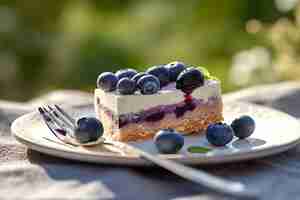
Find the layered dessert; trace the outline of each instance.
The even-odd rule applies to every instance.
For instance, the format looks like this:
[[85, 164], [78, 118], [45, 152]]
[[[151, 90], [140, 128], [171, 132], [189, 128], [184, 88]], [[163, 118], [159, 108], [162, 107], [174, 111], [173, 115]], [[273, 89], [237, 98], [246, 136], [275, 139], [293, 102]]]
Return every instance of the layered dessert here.
[[189, 67], [180, 62], [173, 62], [167, 65], [161, 65], [152, 67], [145, 72], [139, 73], [131, 69], [122, 70], [115, 73], [107, 72], [101, 74], [98, 79], [98, 87], [95, 91], [95, 108], [97, 117], [103, 122], [104, 128], [104, 136], [111, 139], [121, 141], [130, 141], [143, 140], [151, 138], [161, 129], [174, 129], [183, 134], [199, 134], [203, 132], [209, 124], [219, 122], [223, 120], [222, 111], [222, 103], [220, 83], [216, 78], [210, 76], [208, 72], [203, 68]]

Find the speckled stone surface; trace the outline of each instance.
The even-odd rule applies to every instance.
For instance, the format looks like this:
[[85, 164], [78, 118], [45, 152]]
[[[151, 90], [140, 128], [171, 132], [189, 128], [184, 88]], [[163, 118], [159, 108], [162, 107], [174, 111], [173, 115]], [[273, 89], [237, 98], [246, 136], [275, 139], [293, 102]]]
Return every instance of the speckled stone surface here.
[[[82, 163], [65, 160], [45, 155], [28, 149], [16, 141], [11, 135], [9, 127], [12, 121], [19, 116], [34, 109], [38, 105], [45, 103], [57, 102], [67, 105], [81, 105], [93, 102], [92, 94], [74, 91], [58, 91], [26, 103], [19, 103], [0, 101], [0, 199], [119, 199], [141, 199], [145, 200], [160, 199], [192, 200], [201, 199], [209, 200], [216, 199], [229, 199], [231, 198], [211, 194], [200, 186], [179, 178], [160, 168], [133, 168]], [[290, 199], [299, 199], [300, 193], [299, 187], [300, 183], [300, 145], [295, 148], [275, 156], [245, 162], [221, 165], [208, 166], [201, 168], [208, 172], [228, 179], [240, 181], [251, 187], [262, 190], [261, 199]], [[254, 87], [233, 93], [224, 95], [225, 102], [235, 100], [248, 101], [276, 108], [286, 112], [296, 117], [300, 117], [300, 82], [287, 82], [278, 84]]]

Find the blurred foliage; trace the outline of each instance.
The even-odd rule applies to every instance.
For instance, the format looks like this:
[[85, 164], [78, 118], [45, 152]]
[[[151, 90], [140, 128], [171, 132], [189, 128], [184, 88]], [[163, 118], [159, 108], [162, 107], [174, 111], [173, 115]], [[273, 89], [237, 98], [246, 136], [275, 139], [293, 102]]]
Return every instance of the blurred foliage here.
[[246, 25], [247, 31], [256, 37], [263, 38], [263, 43], [258, 47], [256, 46], [249, 49], [238, 52], [233, 58], [233, 63], [230, 72], [231, 81], [236, 86], [245, 86], [261, 83], [289, 80], [300, 80], [300, 0], [292, 0], [284, 1], [276, 0], [275, 2], [279, 10], [285, 14], [284, 16], [272, 23], [265, 22], [256, 19], [248, 21]]
[[0, 78], [0, 89], [1, 99], [27, 100], [33, 97], [54, 89], [63, 88], [78, 89], [92, 91], [95, 86], [95, 81], [99, 73], [103, 71], [115, 71], [120, 68], [129, 67], [143, 70], [151, 65], [178, 60], [207, 67], [212, 74], [220, 78], [223, 82], [223, 90], [228, 91], [238, 87], [229, 81], [229, 70], [232, 56], [240, 50], [267, 43], [265, 37], [247, 32], [245, 28], [246, 22], [254, 18], [263, 22], [272, 23], [282, 16], [290, 17], [291, 13], [281, 14], [275, 7], [273, 0], [231, 0], [225, 1], [193, 0], [187, 1], [173, 0], [160, 1], [156, 0], [146, 1], [120, 0], [114, 1], [104, 0], [100, 1], [94, 0], [81, 1], [77, 0], [46, 0], [42, 1], [34, 0], [18, 1], [14, 0], [1, 0], [0, 5], [0, 65], [1, 69]]

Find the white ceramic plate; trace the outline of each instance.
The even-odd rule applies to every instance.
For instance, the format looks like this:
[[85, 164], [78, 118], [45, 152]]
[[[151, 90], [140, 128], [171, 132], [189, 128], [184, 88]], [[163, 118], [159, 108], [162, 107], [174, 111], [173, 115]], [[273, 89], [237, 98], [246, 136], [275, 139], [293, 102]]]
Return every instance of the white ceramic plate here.
[[[225, 147], [212, 147], [206, 140], [205, 136], [185, 136], [185, 145], [179, 154], [173, 155], [159, 155], [161, 156], [187, 164], [193, 165], [202, 164], [211, 164], [247, 160], [274, 154], [285, 151], [293, 147], [300, 142], [300, 123], [294, 118], [284, 113], [268, 108], [251, 104], [238, 102], [225, 103], [224, 113], [225, 121], [229, 122], [238, 117], [246, 114], [252, 116], [256, 122], [256, 129], [253, 135], [249, 138], [245, 140], [239, 140], [235, 138], [230, 144]], [[151, 164], [134, 154], [122, 154], [113, 152], [100, 145], [93, 147], [86, 148], [80, 147], [74, 147], [63, 144], [55, 138], [47, 128], [37, 111], [23, 116], [17, 119], [12, 125], [12, 131], [18, 141], [26, 145], [30, 148], [37, 151], [59, 157], [88, 162], [125, 165], [138, 166]], [[88, 105], [66, 109], [70, 114], [76, 118], [83, 116], [94, 116], [93, 105]], [[152, 153], [157, 154], [154, 143], [150, 140], [145, 142], [137, 142], [132, 144]], [[193, 154], [188, 152], [187, 148], [192, 145], [203, 146], [213, 149], [207, 153], [201, 153]]]

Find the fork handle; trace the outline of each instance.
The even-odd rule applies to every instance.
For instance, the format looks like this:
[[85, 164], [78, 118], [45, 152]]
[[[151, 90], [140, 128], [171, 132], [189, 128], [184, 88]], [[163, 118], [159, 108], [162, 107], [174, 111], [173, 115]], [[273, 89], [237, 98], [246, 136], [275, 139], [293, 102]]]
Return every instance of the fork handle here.
[[138, 155], [147, 160], [181, 177], [191, 181], [199, 184], [214, 192], [227, 195], [234, 197], [244, 198], [251, 199], [258, 199], [258, 192], [247, 188], [242, 183], [231, 181], [225, 180], [221, 178], [209, 174], [201, 170], [195, 169], [176, 162], [158, 157], [142, 150], [131, 145], [119, 142], [111, 142], [115, 145], [123, 149], [123, 150], [138, 154]]

